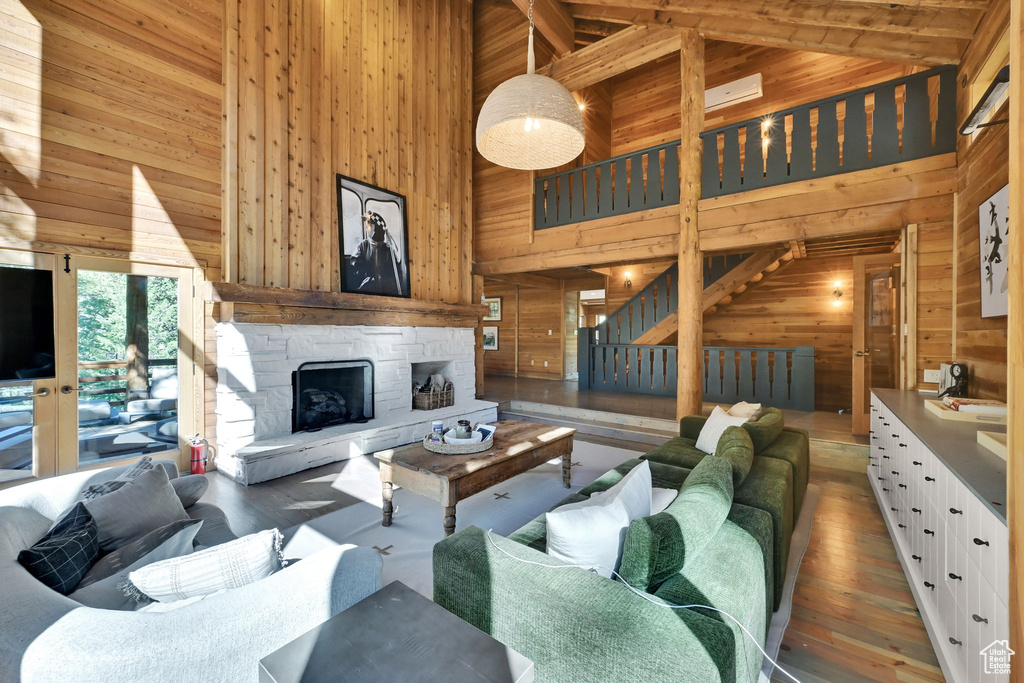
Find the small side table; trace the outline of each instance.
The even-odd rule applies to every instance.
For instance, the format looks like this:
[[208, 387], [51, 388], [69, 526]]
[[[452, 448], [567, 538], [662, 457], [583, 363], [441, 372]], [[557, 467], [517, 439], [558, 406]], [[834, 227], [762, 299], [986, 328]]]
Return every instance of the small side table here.
[[378, 683], [382, 681], [401, 681], [405, 683], [533, 683], [535, 667], [531, 661], [403, 584], [396, 581], [294, 640], [261, 660], [259, 664], [259, 683]]

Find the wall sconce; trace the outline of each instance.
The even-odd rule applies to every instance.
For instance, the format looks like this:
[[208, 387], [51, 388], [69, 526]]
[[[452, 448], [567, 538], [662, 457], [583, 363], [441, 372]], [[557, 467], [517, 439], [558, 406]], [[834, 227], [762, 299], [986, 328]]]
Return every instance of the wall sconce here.
[[834, 298], [833, 305], [835, 307], [841, 307], [841, 298], [843, 295], [841, 288], [841, 282], [837, 280], [834, 284], [835, 288], [832, 294]]
[[1007, 119], [985, 122], [984, 120], [995, 106], [1009, 86], [1009, 76], [1010, 66], [1006, 65], [1000, 70], [964, 123], [959, 130], [960, 135], [968, 135], [973, 133], [979, 128], [1007, 123]]
[[631, 279], [631, 275], [629, 272], [625, 272], [624, 275], [624, 286], [629, 289], [632, 285]]

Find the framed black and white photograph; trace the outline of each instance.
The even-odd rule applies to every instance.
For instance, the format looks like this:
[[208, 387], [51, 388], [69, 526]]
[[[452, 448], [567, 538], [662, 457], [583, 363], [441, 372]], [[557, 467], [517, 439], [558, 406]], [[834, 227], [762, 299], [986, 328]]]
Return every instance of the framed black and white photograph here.
[[410, 298], [408, 237], [405, 196], [337, 174], [339, 238], [341, 256], [341, 291], [345, 292]]
[[981, 317], [986, 318], [1008, 316], [1008, 295], [1009, 185], [1007, 184], [979, 206], [979, 234], [981, 277]]
[[498, 326], [483, 326], [483, 348], [485, 351], [489, 350], [498, 351]]
[[491, 298], [484, 298], [484, 303], [488, 308], [488, 313], [483, 318], [484, 321], [492, 321], [497, 322], [502, 320], [502, 297], [493, 297]]

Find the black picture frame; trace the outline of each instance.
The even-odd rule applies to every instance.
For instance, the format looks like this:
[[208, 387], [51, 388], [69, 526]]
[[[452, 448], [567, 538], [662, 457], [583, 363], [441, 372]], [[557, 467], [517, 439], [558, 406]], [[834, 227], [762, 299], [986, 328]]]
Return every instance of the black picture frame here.
[[[336, 174], [341, 292], [405, 298], [411, 298], [409, 271], [409, 242], [405, 196], [340, 174]], [[381, 239], [376, 239], [382, 230]]]

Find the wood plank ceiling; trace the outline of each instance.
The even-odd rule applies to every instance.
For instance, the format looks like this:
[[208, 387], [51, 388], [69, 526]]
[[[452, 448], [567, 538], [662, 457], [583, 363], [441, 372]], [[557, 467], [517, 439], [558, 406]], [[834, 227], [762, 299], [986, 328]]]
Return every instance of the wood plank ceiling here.
[[991, 0], [846, 0], [838, 2], [823, 2], [819, 0], [758, 0], [751, 2], [736, 0], [588, 0], [582, 3], [562, 3], [574, 21], [576, 47], [592, 44], [630, 25], [664, 25], [696, 29], [708, 39], [847, 55], [922, 66], [958, 63]]

